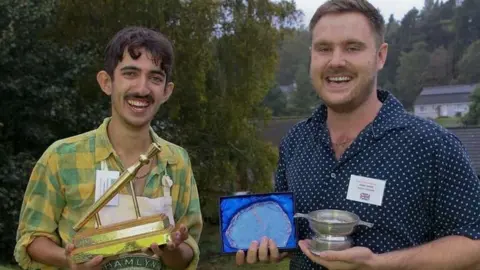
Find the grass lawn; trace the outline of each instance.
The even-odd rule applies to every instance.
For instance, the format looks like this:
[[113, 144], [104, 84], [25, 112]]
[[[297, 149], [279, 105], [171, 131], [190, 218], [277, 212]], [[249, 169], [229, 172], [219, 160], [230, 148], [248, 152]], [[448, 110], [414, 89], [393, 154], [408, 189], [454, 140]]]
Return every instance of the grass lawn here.
[[[205, 224], [199, 245], [200, 244], [201, 256], [199, 265], [197, 269], [200, 270], [216, 270], [237, 269], [239, 270], [244, 269], [285, 270], [289, 270], [288, 264], [289, 264], [287, 259], [278, 264], [266, 264], [246, 265], [238, 268], [235, 264], [235, 255], [227, 256], [223, 255], [219, 255], [220, 246], [218, 226], [214, 226], [207, 224]], [[14, 266], [0, 266], [0, 270], [19, 270]]]
[[436, 121], [436, 122], [444, 127], [457, 127], [462, 125], [461, 118], [455, 117], [440, 117], [434, 120]]

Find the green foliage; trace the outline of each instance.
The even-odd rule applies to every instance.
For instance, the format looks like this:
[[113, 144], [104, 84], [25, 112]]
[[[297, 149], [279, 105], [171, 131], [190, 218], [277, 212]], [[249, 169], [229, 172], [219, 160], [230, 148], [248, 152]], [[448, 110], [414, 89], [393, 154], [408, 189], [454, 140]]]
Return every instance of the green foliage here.
[[2, 160], [2, 164], [0, 167], [0, 198], [2, 201], [0, 208], [2, 215], [0, 222], [0, 262], [10, 263], [14, 263], [12, 255], [13, 255], [13, 249], [16, 242], [16, 232], [18, 225], [18, 218], [20, 210], [20, 206], [23, 200], [24, 192], [31, 170], [35, 162], [35, 158], [28, 152], [21, 152], [17, 154], [11, 154], [8, 156], [8, 160]]
[[296, 76], [295, 80], [297, 89], [292, 95], [291, 100], [291, 105], [290, 112], [292, 112], [296, 115], [304, 116], [308, 116], [312, 114], [316, 107], [320, 104], [320, 100], [316, 92], [311, 83], [308, 66], [300, 66], [297, 70]]
[[45, 30], [55, 19], [55, 1], [35, 1], [0, 1], [0, 21], [3, 29], [0, 44], [3, 48], [0, 59], [0, 67], [2, 78], [0, 85], [0, 106], [2, 110], [0, 115], [0, 198], [3, 203], [0, 210], [4, 214], [0, 222], [0, 261], [11, 262], [20, 207], [26, 185], [35, 161], [48, 145], [58, 138], [79, 132], [92, 124], [92, 119], [97, 119], [101, 112], [92, 105], [86, 104], [77, 92], [75, 81], [89, 63], [90, 55], [76, 53], [74, 48], [64, 47], [45, 38]]
[[[378, 77], [378, 87], [392, 91], [409, 110], [424, 86], [431, 86], [467, 83], [478, 83], [479, 74], [478, 43], [480, 39], [480, 0], [465, 0], [462, 5], [457, 7], [456, 0], [440, 1], [425, 0], [423, 9], [412, 8], [401, 18], [396, 18], [392, 15], [386, 18], [385, 31], [385, 40], [388, 44], [388, 53], [386, 62]], [[303, 117], [311, 104], [311, 90], [303, 87], [309, 85], [295, 80], [303, 73], [302, 69], [309, 69], [308, 48], [311, 42], [309, 33], [304, 27], [300, 27], [289, 33], [288, 37], [280, 45], [278, 49], [280, 58], [275, 84], [265, 99], [264, 104], [270, 108], [274, 116], [290, 116]], [[284, 87], [291, 86], [293, 82], [297, 82], [297, 92], [279, 92], [279, 85]], [[422, 44], [420, 50], [417, 44]]]
[[458, 78], [458, 83], [463, 83], [467, 84], [474, 83], [478, 83], [480, 76], [480, 40], [477, 40], [470, 45], [469, 46], [460, 60], [459, 59], [458, 66], [459, 75]]
[[474, 91], [471, 97], [472, 102], [469, 107], [469, 112], [463, 117], [462, 122], [466, 125], [472, 126], [480, 125], [480, 87], [477, 87]]
[[286, 115], [288, 114], [287, 105], [288, 105], [287, 94], [282, 91], [280, 87], [281, 86], [276, 85], [278, 86], [272, 88], [268, 93], [265, 98], [263, 102], [263, 105], [267, 107], [271, 110], [272, 114], [272, 116], [278, 117], [279, 116]]
[[[97, 60], [92, 67], [101, 67], [101, 52], [109, 37], [124, 25], [140, 25], [158, 29], [174, 41], [176, 59], [173, 77], [175, 88], [173, 96], [163, 107], [154, 124], [155, 128], [167, 139], [186, 148], [190, 153], [200, 193], [203, 213], [206, 219], [215, 221], [218, 216], [218, 196], [233, 193], [238, 186], [254, 191], [270, 189], [271, 176], [275, 168], [276, 154], [274, 149], [267, 146], [260, 140], [253, 119], [269, 117], [264, 108], [258, 106], [273, 84], [277, 58], [276, 46], [280, 42], [285, 25], [295, 20], [296, 14], [295, 6], [287, 1], [274, 2], [265, 0], [253, 1], [205, 1], [143, 1], [139, 2], [125, 1], [78, 2], [60, 1], [61, 15], [57, 22], [56, 40], [68, 44], [82, 42], [88, 50], [95, 52]], [[99, 88], [89, 79], [78, 83], [83, 93]], [[246, 181], [247, 170], [252, 172], [255, 181]]]
[[207, 220], [216, 221], [218, 216], [218, 196], [230, 194], [240, 189], [261, 192], [272, 190], [272, 178], [277, 158], [276, 149], [265, 143], [259, 133], [260, 123], [268, 119], [271, 114], [261, 104], [274, 82], [278, 58], [276, 48], [290, 27], [295, 24], [298, 14], [292, 2], [260, 0], [238, 1], [197, 0], [191, 1], [127, 1], [123, 0], [93, 1], [21, 1], [7, 0], [0, 2], [0, 21], [2, 25], [0, 69], [3, 76], [0, 85], [0, 106], [4, 109], [0, 114], [0, 198], [6, 203], [1, 206], [5, 216], [0, 222], [0, 260], [9, 262], [12, 258], [18, 215], [25, 187], [34, 164], [49, 144], [58, 139], [95, 129], [109, 112], [109, 101], [100, 90], [95, 79], [96, 74], [103, 64], [103, 48], [116, 31], [128, 25], [139, 25], [157, 29], [174, 41], [176, 59], [173, 77], [175, 88], [173, 96], [161, 109], [153, 125], [162, 137], [189, 150], [200, 193], [203, 213]]
[[448, 85], [452, 79], [451, 73], [452, 67], [451, 62], [452, 64], [451, 58], [448, 51], [442, 46], [434, 50], [430, 55], [429, 63], [424, 72], [422, 80], [424, 86]]
[[217, 218], [217, 210], [218, 197], [211, 194], [222, 195], [230, 194], [238, 189], [256, 192], [264, 192], [272, 189], [272, 177], [276, 163], [276, 150], [264, 143], [258, 133], [256, 121], [250, 119], [261, 119], [266, 115], [264, 110], [258, 107], [273, 84], [277, 60], [276, 45], [281, 37], [280, 33], [272, 23], [272, 17], [276, 18], [281, 22], [290, 18], [281, 18], [286, 15], [283, 7], [287, 2], [276, 4], [269, 1], [225, 1], [222, 7], [224, 16], [220, 20], [220, 31], [223, 35], [215, 40], [214, 63], [208, 78], [207, 98], [208, 102], [205, 106], [204, 120], [207, 124], [205, 130], [199, 131], [205, 134], [203, 142], [197, 142], [196, 149], [207, 152], [215, 140], [215, 147], [214, 152], [207, 155], [198, 171], [202, 174], [201, 178], [204, 184], [199, 187], [201, 196], [204, 215], [214, 222]]
[[401, 62], [397, 72], [395, 92], [394, 93], [404, 105], [407, 109], [411, 109], [416, 98], [421, 91], [423, 84], [423, 74], [429, 62], [430, 55], [426, 49], [426, 45], [423, 41], [415, 44], [413, 50], [407, 53], [403, 52], [399, 60]]

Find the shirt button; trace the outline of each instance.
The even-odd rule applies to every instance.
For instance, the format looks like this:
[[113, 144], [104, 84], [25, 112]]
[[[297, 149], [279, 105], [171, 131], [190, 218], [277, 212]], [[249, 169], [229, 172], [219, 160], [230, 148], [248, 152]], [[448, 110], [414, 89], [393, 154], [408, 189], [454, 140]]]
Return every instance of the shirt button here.
[[335, 173], [331, 173], [330, 177], [331, 175], [331, 178], [336, 178], [336, 174]]

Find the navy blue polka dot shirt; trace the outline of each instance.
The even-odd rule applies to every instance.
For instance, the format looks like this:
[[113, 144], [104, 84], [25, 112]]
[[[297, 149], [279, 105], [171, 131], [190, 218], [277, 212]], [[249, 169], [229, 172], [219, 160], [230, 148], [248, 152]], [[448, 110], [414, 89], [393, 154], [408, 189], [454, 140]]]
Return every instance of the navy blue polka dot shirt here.
[[[433, 122], [416, 117], [406, 112], [399, 101], [387, 91], [378, 90], [377, 94], [383, 105], [375, 120], [365, 128], [338, 161], [335, 157], [326, 125], [327, 112], [325, 106], [320, 106], [311, 117], [295, 125], [282, 140], [275, 186], [276, 191], [291, 191], [295, 193], [296, 212], [306, 213], [321, 209], [339, 209], [354, 212], [363, 220], [374, 224], [373, 228], [358, 226], [352, 236], [354, 245], [368, 247], [375, 253], [382, 253], [420, 245], [447, 235], [459, 235], [474, 239], [480, 239], [480, 182], [460, 141], [450, 132]], [[351, 175], [361, 176], [386, 181], [381, 205], [346, 199]], [[313, 263], [298, 249], [290, 262], [290, 269], [326, 269]], [[296, 219], [300, 239], [311, 238], [313, 234], [305, 219]]]

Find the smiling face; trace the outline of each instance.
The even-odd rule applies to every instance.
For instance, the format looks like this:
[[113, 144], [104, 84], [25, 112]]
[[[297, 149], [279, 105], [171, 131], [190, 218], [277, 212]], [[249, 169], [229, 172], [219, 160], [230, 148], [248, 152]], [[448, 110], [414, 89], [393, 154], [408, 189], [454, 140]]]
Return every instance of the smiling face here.
[[376, 87], [376, 79], [377, 73], [384, 65], [387, 52], [387, 44], [378, 45], [375, 34], [367, 18], [359, 12], [345, 12], [343, 13], [330, 13], [323, 16], [314, 27], [312, 31], [311, 65], [310, 72], [312, 83], [320, 97], [331, 110], [339, 112], [349, 112], [354, 110], [372, 96]]
[[135, 52], [140, 54], [140, 57], [133, 59], [126, 49], [123, 58], [114, 69], [113, 78], [110, 77], [107, 72], [101, 71], [97, 76], [98, 81], [103, 90], [106, 94], [111, 96], [112, 108], [112, 117], [130, 127], [135, 128], [141, 128], [149, 125], [157, 112], [161, 104], [168, 100], [173, 90], [173, 83], [166, 83], [166, 73], [160, 67], [160, 63], [155, 64], [150, 53], [141, 47]]

